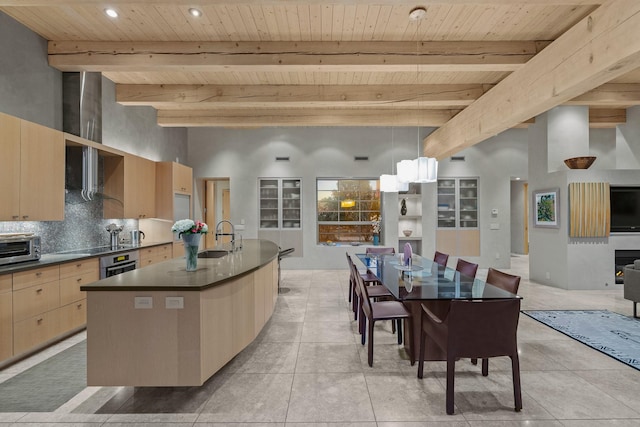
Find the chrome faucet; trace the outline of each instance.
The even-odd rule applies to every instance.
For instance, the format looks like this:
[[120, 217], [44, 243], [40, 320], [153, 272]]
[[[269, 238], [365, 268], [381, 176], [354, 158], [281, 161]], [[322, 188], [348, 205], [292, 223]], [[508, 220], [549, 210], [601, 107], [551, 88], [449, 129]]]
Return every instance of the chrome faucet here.
[[[223, 221], [219, 221], [216, 225], [215, 232], [215, 239], [217, 243], [218, 241], [218, 237], [221, 236], [231, 236], [231, 252], [235, 252], [236, 248], [235, 247], [235, 230], [234, 226], [230, 221], [226, 220], [221, 220]], [[222, 224], [225, 224], [223, 223], [228, 223], [231, 227], [231, 233], [224, 233], [222, 229]]]

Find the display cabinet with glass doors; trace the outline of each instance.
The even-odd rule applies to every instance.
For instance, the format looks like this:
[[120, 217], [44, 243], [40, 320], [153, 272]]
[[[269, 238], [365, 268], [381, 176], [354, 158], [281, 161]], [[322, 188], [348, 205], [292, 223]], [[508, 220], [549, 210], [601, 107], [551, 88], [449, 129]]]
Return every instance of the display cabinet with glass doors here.
[[301, 229], [301, 180], [296, 178], [261, 178], [259, 181], [259, 229]]

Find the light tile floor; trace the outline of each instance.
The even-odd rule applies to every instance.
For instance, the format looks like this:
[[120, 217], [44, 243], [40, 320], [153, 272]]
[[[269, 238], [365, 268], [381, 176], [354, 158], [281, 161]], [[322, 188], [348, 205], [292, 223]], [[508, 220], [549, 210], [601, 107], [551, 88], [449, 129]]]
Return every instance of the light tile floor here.
[[[283, 271], [281, 295], [272, 318], [256, 341], [201, 387], [167, 388], [88, 387], [53, 413], [0, 413], [0, 426], [74, 425], [79, 426], [199, 426], [270, 427], [281, 426], [302, 427], [312, 424], [317, 427], [411, 427], [514, 426], [553, 427], [640, 426], [640, 372], [583, 345], [525, 316], [520, 316], [519, 339], [524, 410], [514, 413], [510, 365], [507, 358], [491, 359], [489, 377], [481, 377], [478, 368], [464, 359], [456, 364], [456, 412], [452, 417], [445, 414], [445, 363], [432, 362], [425, 364], [425, 379], [419, 380], [404, 351], [384, 323], [377, 327], [373, 369], [367, 366], [366, 349], [362, 347], [347, 302], [347, 269], [338, 271]], [[606, 309], [628, 315], [633, 311], [631, 303], [623, 299], [621, 285], [606, 291], [567, 291], [533, 283], [528, 280], [528, 260], [526, 256], [513, 256], [511, 273], [522, 275], [520, 294], [524, 297], [522, 309]], [[83, 339], [86, 335], [82, 333], [0, 372], [1, 382]], [[486, 270], [481, 270], [477, 277], [486, 278]]]

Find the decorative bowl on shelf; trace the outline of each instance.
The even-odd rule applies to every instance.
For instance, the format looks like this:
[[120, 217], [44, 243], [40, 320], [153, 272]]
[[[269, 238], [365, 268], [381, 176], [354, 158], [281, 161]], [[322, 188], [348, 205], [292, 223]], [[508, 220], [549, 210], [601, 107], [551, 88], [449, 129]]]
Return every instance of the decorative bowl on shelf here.
[[570, 158], [563, 161], [570, 169], [588, 169], [593, 163], [596, 159], [596, 156], [584, 156], [578, 157]]
[[412, 230], [403, 230], [403, 233], [405, 237], [409, 237], [412, 233]]

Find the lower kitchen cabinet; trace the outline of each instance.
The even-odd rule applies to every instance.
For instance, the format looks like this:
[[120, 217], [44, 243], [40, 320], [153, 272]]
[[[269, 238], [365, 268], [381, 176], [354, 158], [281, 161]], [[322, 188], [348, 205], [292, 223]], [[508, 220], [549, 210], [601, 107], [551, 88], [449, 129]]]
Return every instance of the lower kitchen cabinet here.
[[0, 361], [13, 356], [13, 325], [12, 302], [12, 295], [11, 291], [12, 287], [12, 277], [11, 273], [6, 275], [0, 276]]
[[14, 331], [14, 355], [18, 355], [26, 352], [58, 336], [60, 332], [59, 310], [52, 310], [18, 322], [14, 322], [13, 327]]
[[61, 307], [58, 309], [59, 313], [60, 331], [62, 333], [84, 326], [86, 323], [86, 298]]
[[99, 258], [90, 259], [72, 263], [68, 263], [60, 265], [60, 306], [65, 306], [74, 302], [86, 299], [86, 293], [80, 290], [81, 286], [97, 281], [100, 277], [99, 266]]
[[60, 295], [59, 280], [56, 281], [40, 284], [13, 292], [13, 319], [14, 323], [36, 316], [49, 311], [54, 310], [60, 306]]
[[151, 247], [141, 248], [139, 252], [140, 254], [140, 268], [160, 262], [168, 260], [173, 258], [173, 244], [165, 244], [163, 245], [155, 246]]
[[180, 241], [175, 241], [177, 242], [173, 242], [173, 251], [172, 255], [174, 259], [175, 258], [184, 257], [185, 255], [184, 242]]

